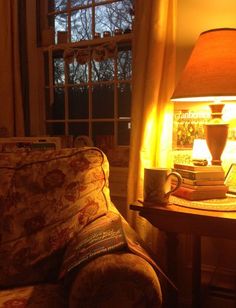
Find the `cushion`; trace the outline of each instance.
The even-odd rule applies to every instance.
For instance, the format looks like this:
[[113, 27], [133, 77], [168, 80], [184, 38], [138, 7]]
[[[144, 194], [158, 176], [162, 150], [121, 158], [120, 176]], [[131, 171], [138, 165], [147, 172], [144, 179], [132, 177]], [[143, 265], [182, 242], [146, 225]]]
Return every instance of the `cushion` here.
[[[24, 273], [46, 260], [64, 247], [73, 236], [77, 232], [92, 221], [106, 213], [110, 199], [107, 179], [108, 173], [108, 162], [105, 155], [98, 148], [82, 148], [80, 149], [67, 149], [44, 151], [38, 151], [18, 153], [0, 154], [0, 213], [1, 217], [0, 226], [0, 286], [10, 286], [18, 283], [15, 278], [23, 274], [20, 283], [24, 284]], [[32, 274], [31, 284], [35, 281]]]

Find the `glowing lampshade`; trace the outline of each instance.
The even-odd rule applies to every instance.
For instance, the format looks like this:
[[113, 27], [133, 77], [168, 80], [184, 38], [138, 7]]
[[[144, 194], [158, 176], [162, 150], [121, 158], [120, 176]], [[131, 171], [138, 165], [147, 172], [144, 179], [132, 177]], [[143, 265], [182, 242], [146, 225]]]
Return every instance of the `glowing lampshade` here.
[[210, 104], [212, 120], [205, 127], [207, 144], [212, 156], [212, 164], [221, 164], [221, 155], [224, 149], [227, 140], [228, 132], [228, 124], [224, 123], [221, 118], [224, 105], [223, 101], [232, 101], [236, 100], [236, 29], [223, 28], [210, 30], [202, 33], [199, 37], [172, 96], [172, 101], [211, 101], [216, 103]]

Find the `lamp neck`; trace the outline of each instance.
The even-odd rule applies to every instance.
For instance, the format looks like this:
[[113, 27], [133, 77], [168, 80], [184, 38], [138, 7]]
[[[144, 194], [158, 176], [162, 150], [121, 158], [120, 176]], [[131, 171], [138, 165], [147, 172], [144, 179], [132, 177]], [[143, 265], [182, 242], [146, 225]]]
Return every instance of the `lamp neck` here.
[[222, 111], [224, 107], [224, 104], [222, 103], [215, 103], [217, 104], [212, 104], [208, 106], [211, 108], [211, 117], [212, 119], [219, 118], [221, 119], [222, 117], [223, 112]]

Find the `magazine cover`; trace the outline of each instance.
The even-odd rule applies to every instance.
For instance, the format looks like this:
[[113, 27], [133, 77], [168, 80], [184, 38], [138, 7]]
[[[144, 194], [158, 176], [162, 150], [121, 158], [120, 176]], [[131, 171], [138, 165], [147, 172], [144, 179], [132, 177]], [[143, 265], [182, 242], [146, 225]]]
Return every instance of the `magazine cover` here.
[[210, 117], [210, 113], [204, 110], [202, 111], [195, 111], [185, 109], [185, 110], [174, 110], [173, 133], [173, 149], [190, 149], [193, 147], [193, 143], [194, 139], [205, 139], [205, 134], [204, 125], [209, 121]]

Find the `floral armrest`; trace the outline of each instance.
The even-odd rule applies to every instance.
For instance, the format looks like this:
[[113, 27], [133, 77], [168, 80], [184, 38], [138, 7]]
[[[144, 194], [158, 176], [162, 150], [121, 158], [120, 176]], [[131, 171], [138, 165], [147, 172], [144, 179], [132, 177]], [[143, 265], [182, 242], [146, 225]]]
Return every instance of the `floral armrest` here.
[[60, 276], [63, 279], [69, 295], [70, 307], [77, 307], [78, 303], [83, 307], [93, 307], [98, 301], [101, 307], [112, 307], [117, 301], [121, 305], [128, 307], [139, 305], [140, 302], [145, 302], [146, 307], [159, 307], [162, 301], [162, 296], [160, 284], [156, 270], [153, 265], [155, 264], [141, 247], [138, 250], [136, 239], [126, 232], [124, 232], [124, 223], [120, 214], [112, 212], [106, 214], [88, 225], [81, 231], [77, 235], [70, 243], [65, 254]]

